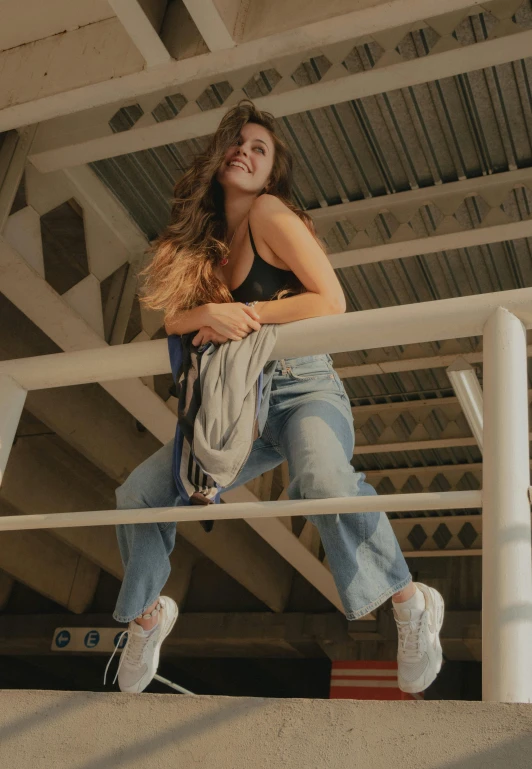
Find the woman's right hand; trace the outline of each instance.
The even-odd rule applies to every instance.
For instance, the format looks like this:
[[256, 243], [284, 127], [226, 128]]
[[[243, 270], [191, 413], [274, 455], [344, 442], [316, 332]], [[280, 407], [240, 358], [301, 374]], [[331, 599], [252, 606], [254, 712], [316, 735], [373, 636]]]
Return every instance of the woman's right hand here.
[[261, 327], [259, 320], [259, 316], [255, 309], [242, 303], [223, 303], [219, 304], [211, 303], [206, 306], [207, 312], [207, 319], [205, 325], [209, 326], [222, 336], [233, 341], [238, 341], [246, 337], [253, 331], [259, 331]]

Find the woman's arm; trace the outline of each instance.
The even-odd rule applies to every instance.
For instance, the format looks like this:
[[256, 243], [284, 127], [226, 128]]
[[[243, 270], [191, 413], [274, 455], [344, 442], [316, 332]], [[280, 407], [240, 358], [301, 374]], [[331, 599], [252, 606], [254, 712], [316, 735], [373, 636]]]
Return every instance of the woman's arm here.
[[168, 335], [173, 334], [180, 335], [200, 330], [204, 327], [210, 327], [219, 335], [230, 340], [237, 341], [245, 337], [252, 331], [260, 330], [259, 316], [256, 310], [241, 303], [210, 303], [183, 312], [174, 320], [165, 323], [165, 328]]
[[190, 310], [186, 310], [179, 314], [177, 318], [169, 322], [165, 319], [165, 329], [168, 335], [174, 334], [179, 335], [190, 333], [199, 329], [203, 326], [208, 325], [207, 321], [208, 315], [208, 305], [202, 305], [194, 308]]
[[295, 273], [307, 291], [298, 295], [287, 297], [280, 301], [259, 302], [255, 307], [263, 324], [280, 324], [315, 317], [344, 313], [346, 308], [343, 291], [328, 258], [300, 218], [275, 196], [264, 194], [255, 200], [250, 211], [250, 221], [253, 229], [279, 258]]

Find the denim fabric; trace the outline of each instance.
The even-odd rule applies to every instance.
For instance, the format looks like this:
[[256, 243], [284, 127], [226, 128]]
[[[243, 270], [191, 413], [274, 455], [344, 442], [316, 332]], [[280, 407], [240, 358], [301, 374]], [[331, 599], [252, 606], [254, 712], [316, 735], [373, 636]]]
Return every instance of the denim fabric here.
[[[278, 360], [272, 383], [268, 416], [262, 435], [254, 442], [249, 459], [231, 488], [241, 485], [287, 460], [290, 478], [288, 493], [290, 499], [314, 499], [336, 497], [377, 495], [375, 489], [365, 481], [365, 474], [354, 470], [351, 464], [354, 446], [354, 431], [350, 402], [328, 354]], [[331, 570], [348, 619], [356, 619], [376, 608], [411, 581], [409, 570], [385, 513], [307, 515], [318, 528]], [[120, 622], [128, 622], [142, 614], [158, 597], [170, 574], [169, 556], [175, 544], [176, 523], [167, 522], [117, 525], [117, 536], [125, 572], [113, 617]], [[172, 465], [173, 441], [164, 446], [134, 470], [117, 492], [118, 509], [178, 506], [182, 504], [173, 478]]]

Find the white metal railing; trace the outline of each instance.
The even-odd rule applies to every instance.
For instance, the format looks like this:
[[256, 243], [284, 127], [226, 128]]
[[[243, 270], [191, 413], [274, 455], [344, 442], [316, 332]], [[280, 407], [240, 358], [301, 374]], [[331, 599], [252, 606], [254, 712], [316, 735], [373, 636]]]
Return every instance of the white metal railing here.
[[[346, 497], [323, 499], [286, 500], [271, 502], [228, 503], [209, 507], [208, 518], [214, 520], [222, 520], [243, 518], [250, 519], [274, 517], [365, 512], [404, 512], [419, 509], [427, 510], [477, 508], [482, 507], [482, 496], [479, 490], [384, 495], [368, 497]], [[159, 508], [43, 514], [31, 514], [0, 517], [0, 530], [18, 530], [77, 527], [91, 525], [106, 525], [176, 521], [185, 522], [205, 520], [206, 514], [202, 504], [175, 508]]]
[[[272, 359], [315, 354], [353, 351], [482, 335], [484, 325], [492, 313], [500, 306], [511, 312], [521, 319], [527, 328], [532, 328], [532, 289], [522, 289], [421, 303], [318, 318], [282, 325], [279, 329], [278, 341], [272, 353]], [[139, 377], [171, 372], [165, 339], [118, 346], [106, 346], [102, 339], [102, 346], [75, 352], [63, 353], [0, 362], [0, 375], [12, 376], [25, 390], [30, 390]]]
[[[307, 320], [281, 326], [272, 358], [283, 358], [328, 352], [341, 352], [484, 335], [483, 474], [483, 490], [391, 495], [320, 500], [230, 503], [209, 511], [212, 519], [276, 517], [303, 514], [331, 514], [352, 512], [433, 510], [483, 507], [483, 652], [484, 700], [532, 702], [532, 575], [530, 502], [528, 496], [530, 469], [528, 422], [526, 329], [532, 328], [532, 288], [387, 308]], [[147, 376], [170, 372], [166, 339], [129, 345], [107, 347], [0, 362], [0, 482], [3, 474], [28, 390]], [[0, 531], [125, 523], [200, 520], [205, 512], [193, 507], [142, 509], [0, 517]], [[475, 409], [477, 438], [480, 434], [477, 391]], [[467, 403], [469, 389], [462, 388], [461, 403]]]

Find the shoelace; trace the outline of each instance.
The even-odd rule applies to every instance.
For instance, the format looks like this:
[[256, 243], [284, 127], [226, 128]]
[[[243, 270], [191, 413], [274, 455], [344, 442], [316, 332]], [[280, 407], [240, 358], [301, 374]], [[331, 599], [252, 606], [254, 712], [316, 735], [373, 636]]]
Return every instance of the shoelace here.
[[[123, 662], [127, 658], [128, 664], [137, 665], [141, 662], [148, 638], [139, 635], [129, 634], [126, 644], [122, 653], [113, 683], [113, 685], [116, 681]], [[104, 684], [105, 686], [107, 672], [117, 650], [118, 650], [124, 634], [129, 633], [126, 628], [121, 634], [117, 641], [112, 655], [107, 664], [104, 674]]]
[[402, 621], [403, 620], [396, 620], [398, 631], [399, 648], [403, 653], [406, 661], [414, 662], [420, 658], [422, 653], [420, 640], [423, 617], [423, 613], [418, 619]]

